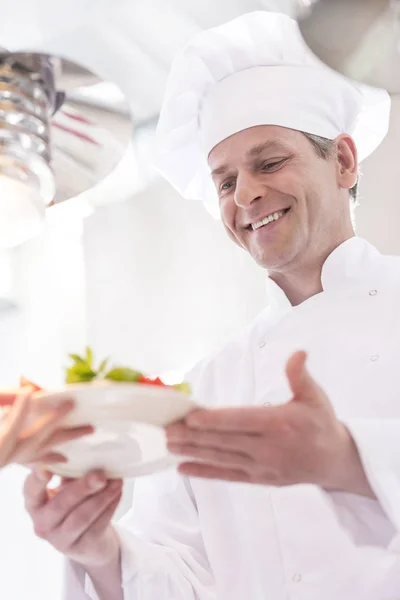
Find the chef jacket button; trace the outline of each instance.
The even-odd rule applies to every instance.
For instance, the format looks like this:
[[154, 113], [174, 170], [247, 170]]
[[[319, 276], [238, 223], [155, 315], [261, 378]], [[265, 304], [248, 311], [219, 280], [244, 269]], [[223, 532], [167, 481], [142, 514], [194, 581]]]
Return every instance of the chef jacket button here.
[[374, 362], [378, 360], [379, 359], [379, 355], [372, 355], [370, 358], [371, 361]]
[[370, 290], [369, 293], [370, 296], [374, 296], [377, 295], [377, 290]]
[[263, 406], [271, 406], [271, 402], [265, 402], [264, 401]]
[[259, 343], [259, 348], [261, 349], [265, 347], [266, 345], [266, 341], [264, 340]]
[[302, 581], [302, 577], [300, 573], [296, 573], [292, 575], [292, 580], [294, 583], [298, 583]]

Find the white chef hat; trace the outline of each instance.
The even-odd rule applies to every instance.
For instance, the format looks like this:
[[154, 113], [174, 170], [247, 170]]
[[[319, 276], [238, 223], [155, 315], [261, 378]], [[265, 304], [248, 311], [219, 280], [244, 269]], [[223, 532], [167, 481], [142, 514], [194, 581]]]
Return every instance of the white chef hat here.
[[220, 142], [239, 131], [258, 125], [277, 125], [332, 139], [343, 133], [351, 134], [357, 146], [360, 162], [375, 150], [387, 134], [390, 112], [390, 98], [386, 91], [369, 87], [350, 81], [327, 67], [309, 50], [302, 37], [296, 21], [283, 14], [264, 11], [259, 11], [244, 15], [225, 24], [200, 33], [175, 57], [168, 81], [157, 130], [156, 143], [155, 166], [183, 197], [190, 199], [202, 199], [212, 216], [219, 217], [218, 199], [207, 162], [208, 153]]

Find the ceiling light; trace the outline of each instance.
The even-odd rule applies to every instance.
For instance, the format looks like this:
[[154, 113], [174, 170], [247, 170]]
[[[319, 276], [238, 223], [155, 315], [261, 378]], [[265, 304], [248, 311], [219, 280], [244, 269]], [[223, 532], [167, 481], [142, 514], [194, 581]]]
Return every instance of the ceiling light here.
[[[0, 248], [12, 247], [22, 243], [40, 232], [46, 222], [45, 209], [80, 195], [97, 184], [114, 169], [122, 157], [131, 138], [130, 118], [120, 117], [119, 127], [121, 131], [118, 141], [109, 130], [115, 123], [108, 113], [101, 123], [102, 115], [96, 114], [96, 121], [86, 117], [78, 101], [72, 100], [75, 90], [98, 85], [101, 79], [77, 64], [44, 54], [24, 53], [11, 53], [2, 51], [0, 55]], [[113, 85], [105, 88], [121, 101], [122, 94], [118, 94], [118, 88]]]

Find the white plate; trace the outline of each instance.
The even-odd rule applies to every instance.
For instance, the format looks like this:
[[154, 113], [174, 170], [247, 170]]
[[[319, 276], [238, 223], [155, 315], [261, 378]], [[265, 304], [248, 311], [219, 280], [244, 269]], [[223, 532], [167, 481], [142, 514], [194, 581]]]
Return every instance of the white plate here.
[[91, 424], [97, 429], [93, 434], [57, 447], [58, 450], [68, 458], [68, 463], [51, 465], [49, 469], [56, 474], [67, 477], [79, 477], [93, 469], [103, 469], [109, 478], [132, 477], [150, 474], [176, 465], [180, 462], [179, 457], [168, 453], [164, 429], [166, 425], [182, 418], [197, 407], [188, 395], [172, 388], [150, 385], [130, 383], [116, 383], [102, 381], [84, 384], [68, 385], [64, 389], [54, 392], [39, 392], [34, 394], [35, 407], [39, 413], [45, 407], [57, 405], [64, 398], [74, 398], [76, 407], [63, 423], [68, 426]]

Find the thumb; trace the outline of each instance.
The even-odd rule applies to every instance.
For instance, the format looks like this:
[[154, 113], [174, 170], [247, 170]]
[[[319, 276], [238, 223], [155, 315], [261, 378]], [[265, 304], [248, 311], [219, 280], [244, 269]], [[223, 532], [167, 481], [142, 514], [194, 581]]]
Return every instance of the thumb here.
[[25, 506], [29, 511], [39, 509], [47, 503], [48, 499], [48, 495], [47, 486], [52, 478], [53, 474], [40, 467], [35, 467], [25, 480], [24, 488]]
[[309, 373], [305, 365], [307, 357], [306, 351], [296, 351], [288, 360], [286, 366], [286, 373], [293, 396], [293, 400], [314, 400], [319, 394], [319, 387]]

